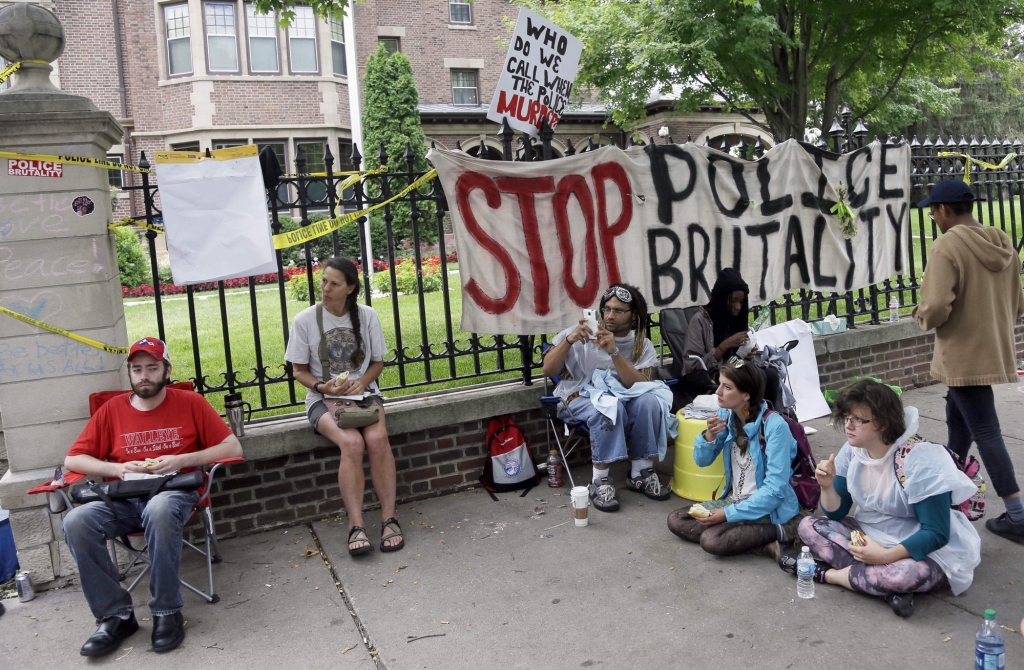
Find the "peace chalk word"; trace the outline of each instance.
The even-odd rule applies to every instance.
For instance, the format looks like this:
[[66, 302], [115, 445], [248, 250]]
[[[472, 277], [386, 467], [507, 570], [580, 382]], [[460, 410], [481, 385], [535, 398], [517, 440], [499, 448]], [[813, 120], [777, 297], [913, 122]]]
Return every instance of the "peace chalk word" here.
[[[492, 334], [547, 334], [575, 322], [581, 309], [594, 306], [602, 289], [620, 280], [640, 286], [654, 309], [704, 304], [722, 267], [737, 267], [751, 288], [751, 304], [762, 304], [796, 288], [835, 292], [861, 288], [906, 271], [909, 228], [909, 147], [874, 143], [845, 156], [831, 153], [792, 140], [770, 150], [761, 160], [750, 162], [696, 144], [639, 147], [624, 151], [611, 147], [587, 154], [584, 160], [513, 164], [496, 171], [471, 158], [434, 150], [429, 156], [455, 206], [453, 210], [464, 292], [463, 329]], [[846, 189], [845, 201], [854, 212], [859, 233], [845, 240], [833, 211], [840, 182]]]
[[582, 43], [563, 29], [524, 8], [520, 13], [513, 35], [506, 61], [488, 112], [488, 118], [500, 123], [506, 117], [511, 127], [536, 136], [545, 117], [552, 128], [556, 126], [569, 103], [578, 64], [582, 49]]

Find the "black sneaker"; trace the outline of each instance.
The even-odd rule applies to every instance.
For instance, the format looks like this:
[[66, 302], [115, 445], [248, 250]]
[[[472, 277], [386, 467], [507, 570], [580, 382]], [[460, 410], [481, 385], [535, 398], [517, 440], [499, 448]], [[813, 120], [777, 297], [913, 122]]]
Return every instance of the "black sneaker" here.
[[594, 507], [599, 510], [605, 512], [613, 512], [619, 510], [619, 503], [615, 496], [615, 490], [609, 477], [603, 477], [599, 480], [591, 483], [588, 487], [590, 491], [589, 496]]
[[642, 493], [652, 500], [661, 501], [667, 500], [670, 496], [671, 492], [669, 488], [663, 486], [656, 472], [653, 468], [641, 469], [639, 477], [630, 478], [627, 488], [636, 492]]
[[1010, 540], [1020, 543], [1024, 543], [1024, 522], [1015, 522], [1009, 519], [1008, 513], [1005, 512], [997, 518], [987, 520], [985, 526], [990, 532]]
[[914, 601], [912, 593], [896, 593], [882, 597], [888, 603], [895, 614], [903, 618], [909, 618], [914, 612]]

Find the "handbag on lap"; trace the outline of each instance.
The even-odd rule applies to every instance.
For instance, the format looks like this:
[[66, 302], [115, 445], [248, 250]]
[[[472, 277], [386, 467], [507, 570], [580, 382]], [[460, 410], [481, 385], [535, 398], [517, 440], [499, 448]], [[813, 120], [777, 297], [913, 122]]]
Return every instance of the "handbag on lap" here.
[[[361, 428], [378, 423], [380, 416], [380, 406], [371, 398], [367, 397], [360, 400], [355, 400], [343, 398], [325, 398], [324, 403], [334, 414], [338, 428]], [[332, 378], [326, 340], [323, 325], [323, 304], [319, 302], [316, 306], [316, 317], [320, 335], [320, 340], [318, 351], [322, 370], [323, 382], [327, 382]]]

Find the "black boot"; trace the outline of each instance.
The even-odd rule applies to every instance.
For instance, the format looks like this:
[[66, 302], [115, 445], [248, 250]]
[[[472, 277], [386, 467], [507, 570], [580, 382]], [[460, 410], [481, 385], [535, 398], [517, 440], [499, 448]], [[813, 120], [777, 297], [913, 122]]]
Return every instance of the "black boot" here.
[[96, 631], [86, 642], [80, 650], [81, 655], [91, 657], [103, 656], [117, 649], [122, 641], [138, 631], [139, 626], [133, 612], [128, 619], [122, 619], [118, 616], [113, 616], [103, 620]]
[[158, 653], [172, 650], [179, 646], [185, 637], [184, 622], [183, 616], [180, 611], [173, 614], [153, 617], [154, 625], [152, 636], [152, 650]]

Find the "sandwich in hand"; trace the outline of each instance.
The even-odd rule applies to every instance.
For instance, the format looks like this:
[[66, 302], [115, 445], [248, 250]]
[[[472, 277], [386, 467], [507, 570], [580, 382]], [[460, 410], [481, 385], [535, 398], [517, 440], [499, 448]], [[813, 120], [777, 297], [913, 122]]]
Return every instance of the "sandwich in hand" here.
[[155, 466], [159, 464], [159, 460], [152, 458], [147, 458], [143, 463], [143, 467], [148, 468]]
[[851, 535], [850, 546], [858, 546], [862, 547], [867, 545], [866, 539], [866, 535], [862, 532], [857, 530], [852, 530]]
[[349, 377], [350, 372], [346, 371], [339, 374], [334, 381], [335, 385], [339, 386], [346, 382]]
[[711, 512], [705, 508], [702, 504], [696, 504], [691, 506], [688, 513], [691, 517], [698, 518], [708, 518], [711, 516]]

